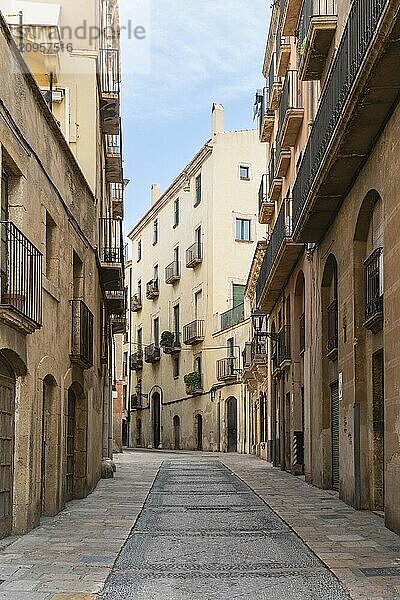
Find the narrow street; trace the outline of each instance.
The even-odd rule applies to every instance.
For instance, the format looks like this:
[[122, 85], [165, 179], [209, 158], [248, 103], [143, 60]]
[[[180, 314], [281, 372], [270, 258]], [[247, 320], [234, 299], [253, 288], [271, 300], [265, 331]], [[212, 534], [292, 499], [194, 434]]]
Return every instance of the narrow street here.
[[136, 450], [117, 455], [117, 472], [114, 479], [103, 480], [93, 494], [83, 500], [74, 500], [56, 517], [43, 519], [41, 526], [24, 536], [3, 540], [0, 552], [0, 600], [113, 600], [126, 599], [161, 600], [250, 598], [255, 599], [342, 599], [350, 597], [359, 600], [400, 599], [400, 538], [385, 528], [380, 517], [368, 512], [357, 512], [339, 500], [336, 493], [315, 488], [253, 456], [234, 454], [215, 454]]

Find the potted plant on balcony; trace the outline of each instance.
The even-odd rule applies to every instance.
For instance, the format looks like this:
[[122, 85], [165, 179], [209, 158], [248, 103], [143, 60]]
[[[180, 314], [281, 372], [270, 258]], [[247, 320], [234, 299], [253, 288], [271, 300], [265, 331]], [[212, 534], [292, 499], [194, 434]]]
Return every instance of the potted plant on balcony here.
[[188, 395], [192, 395], [199, 391], [201, 388], [201, 375], [197, 372], [193, 372], [186, 374], [184, 377], [184, 382], [186, 386], [186, 392]]
[[161, 335], [160, 345], [163, 349], [165, 354], [171, 354], [173, 350], [174, 346], [174, 341], [175, 337], [173, 333], [169, 331], [164, 331]]

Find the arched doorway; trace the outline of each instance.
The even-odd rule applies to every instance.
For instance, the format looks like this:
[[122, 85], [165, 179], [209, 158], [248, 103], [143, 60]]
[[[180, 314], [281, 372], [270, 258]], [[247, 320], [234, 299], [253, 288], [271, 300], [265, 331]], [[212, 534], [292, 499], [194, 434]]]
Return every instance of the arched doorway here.
[[227, 401], [227, 452], [237, 452], [238, 443], [237, 440], [237, 399], [234, 397], [230, 397]]
[[179, 416], [175, 415], [173, 419], [174, 440], [174, 449], [179, 451], [180, 447], [180, 420]]
[[11, 369], [0, 354], [0, 446], [1, 450], [0, 455], [1, 464], [0, 471], [1, 475], [0, 480], [0, 538], [10, 535], [12, 530], [13, 485], [14, 460], [13, 462], [14, 450], [15, 410], [15, 378]]
[[202, 415], [196, 415], [196, 447], [198, 451], [202, 451], [203, 449], [203, 420]]
[[53, 515], [57, 510], [57, 496], [56, 492], [57, 486], [57, 453], [58, 444], [53, 442], [57, 439], [58, 433], [55, 404], [56, 400], [55, 396], [57, 388], [56, 382], [53, 376], [48, 375], [43, 379], [42, 394], [42, 433], [41, 456], [41, 511], [42, 515]]
[[154, 448], [159, 448], [161, 441], [161, 399], [160, 394], [157, 392], [152, 395], [152, 404], [153, 426], [153, 438]]
[[66, 443], [65, 443], [66, 455], [65, 499], [67, 502], [75, 498], [82, 498], [86, 496], [87, 492], [87, 408], [83, 390], [78, 383], [73, 383], [68, 390], [66, 418]]

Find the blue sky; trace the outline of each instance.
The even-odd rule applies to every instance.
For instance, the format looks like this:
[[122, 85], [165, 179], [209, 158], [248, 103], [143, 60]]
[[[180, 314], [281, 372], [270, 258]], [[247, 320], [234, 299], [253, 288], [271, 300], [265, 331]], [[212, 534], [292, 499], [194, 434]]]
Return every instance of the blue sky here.
[[123, 95], [124, 159], [125, 176], [131, 180], [126, 192], [126, 231], [129, 231], [150, 205], [150, 184], [159, 182], [163, 191], [208, 138], [210, 134], [210, 116], [212, 102], [224, 104], [226, 129], [245, 129], [254, 127], [252, 112], [255, 90], [263, 85], [261, 71], [269, 14], [269, 3], [265, 0], [120, 0], [121, 24], [127, 26], [130, 19], [132, 28], [144, 26], [147, 38], [140, 40], [122, 35], [123, 73]]

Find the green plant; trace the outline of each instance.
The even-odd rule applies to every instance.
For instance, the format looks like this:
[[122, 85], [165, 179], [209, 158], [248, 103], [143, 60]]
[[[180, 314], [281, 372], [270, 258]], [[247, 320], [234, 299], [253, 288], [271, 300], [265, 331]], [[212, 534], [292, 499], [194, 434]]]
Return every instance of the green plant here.
[[196, 389], [200, 388], [201, 382], [201, 377], [199, 373], [197, 372], [191, 372], [193, 373], [189, 373], [184, 376], [184, 382], [186, 385], [188, 389]]
[[162, 348], [169, 348], [173, 347], [174, 343], [174, 335], [172, 332], [168, 331], [164, 331], [163, 333], [162, 331], [161, 337], [160, 344]]

